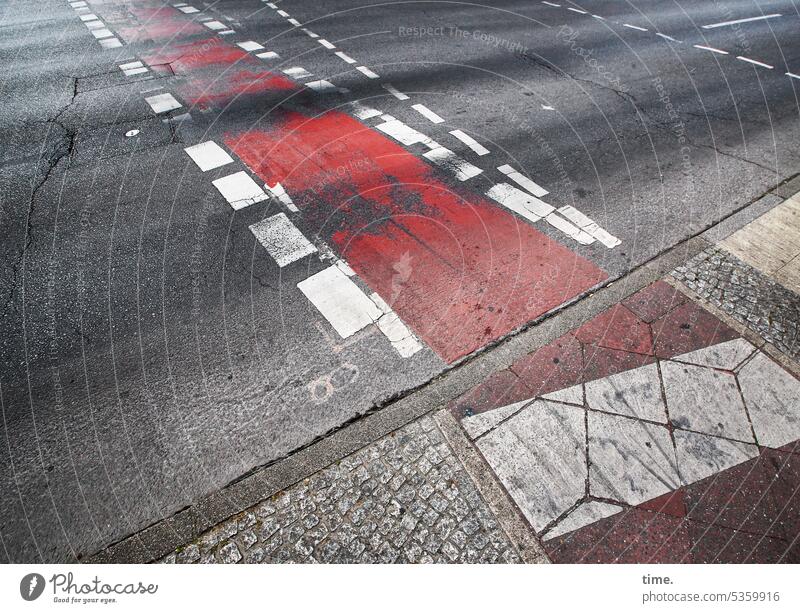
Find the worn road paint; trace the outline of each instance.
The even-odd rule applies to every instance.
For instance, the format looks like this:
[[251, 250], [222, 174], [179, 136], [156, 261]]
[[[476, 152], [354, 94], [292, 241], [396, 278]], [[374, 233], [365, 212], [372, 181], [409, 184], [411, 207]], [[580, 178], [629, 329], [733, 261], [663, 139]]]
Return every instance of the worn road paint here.
[[284, 73], [296, 79], [304, 79], [312, 76], [312, 73], [301, 67], [291, 67], [283, 70]]
[[244, 50], [249, 52], [263, 50], [264, 46], [254, 41], [246, 41], [238, 43], [237, 42], [237, 46]]
[[648, 29], [630, 24], [625, 23], [621, 24], [625, 27], [639, 31], [648, 31]]
[[465, 144], [478, 155], [481, 156], [488, 154], [489, 150], [461, 130], [456, 129], [451, 131], [450, 134]]
[[383, 313], [376, 323], [379, 329], [386, 337], [400, 356], [404, 358], [410, 357], [422, 349], [422, 345], [400, 318], [377, 293], [372, 293], [369, 297]]
[[558, 211], [561, 215], [576, 225], [582, 230], [586, 232], [605, 246], [611, 248], [618, 246], [622, 241], [609, 233], [587, 216], [570, 205], [566, 205], [559, 208]]
[[318, 41], [317, 42], [326, 48], [331, 50], [336, 48], [335, 45], [334, 45], [325, 39], [318, 39]]
[[326, 80], [318, 80], [314, 81], [308, 82], [304, 84], [311, 89], [321, 93], [339, 92], [339, 88], [333, 84]]
[[203, 172], [220, 167], [233, 162], [232, 157], [214, 141], [209, 141], [185, 148], [185, 151]]
[[330, 111], [318, 116], [276, 109], [266, 127], [226, 136], [225, 142], [267, 185], [282, 184], [298, 205], [308, 231], [328, 243], [372, 289], [382, 297], [422, 341], [448, 362], [455, 361], [594, 286], [607, 276], [598, 267], [474, 192], [443, 183], [429, 165], [376, 131], [341, 112]]
[[533, 223], [538, 221], [553, 211], [554, 207], [506, 183], [499, 183], [490, 188], [486, 193], [486, 195], [505, 207]]
[[311, 254], [316, 253], [317, 249], [288, 218], [284, 213], [279, 213], [248, 227], [259, 242], [276, 262], [278, 266], [282, 268]]
[[265, 189], [271, 193], [276, 198], [291, 212], [299, 212], [299, 210], [291, 198], [280, 183], [277, 183], [271, 187], [265, 183]]
[[253, 179], [244, 171], [240, 171], [212, 181], [212, 183], [220, 193], [229, 203], [234, 210], [238, 210], [259, 202], [266, 200], [268, 197]]
[[465, 181], [478, 175], [484, 172], [479, 167], [475, 166], [459, 157], [452, 151], [443, 147], [439, 146], [423, 154], [424, 157], [441, 167], [455, 174], [456, 178], [461, 181]]

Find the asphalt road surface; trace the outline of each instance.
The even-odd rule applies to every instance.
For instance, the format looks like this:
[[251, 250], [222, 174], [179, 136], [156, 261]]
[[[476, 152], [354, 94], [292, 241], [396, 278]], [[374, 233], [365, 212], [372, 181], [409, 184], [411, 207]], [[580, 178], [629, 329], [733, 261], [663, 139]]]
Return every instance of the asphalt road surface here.
[[154, 0], [4, 0], [0, 5], [0, 61], [3, 67], [0, 115], [0, 224], [2, 324], [0, 338], [0, 540], [5, 561], [74, 561], [175, 512], [259, 466], [274, 461], [433, 378], [712, 225], [799, 171], [800, 12], [792, 0], [542, 2], [538, 0], [369, 2], [365, 0], [169, 2]]

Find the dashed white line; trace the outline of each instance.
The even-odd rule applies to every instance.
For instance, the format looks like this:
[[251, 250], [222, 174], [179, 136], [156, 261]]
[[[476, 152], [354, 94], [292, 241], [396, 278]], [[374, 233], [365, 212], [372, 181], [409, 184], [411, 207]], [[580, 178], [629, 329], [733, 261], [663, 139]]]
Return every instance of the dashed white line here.
[[580, 14], [588, 14], [588, 11], [572, 7], [567, 7], [567, 10]]
[[624, 23], [623, 22], [623, 27], [625, 27], [636, 30], [641, 31], [648, 31], [648, 29], [630, 24]]
[[228, 27], [225, 24], [217, 20], [213, 20], [204, 23], [205, 26], [210, 29], [215, 31], [224, 30]]
[[299, 27], [302, 25], [301, 24], [298, 20], [293, 18], [290, 18], [286, 20], [288, 21], [288, 22], [297, 27]]
[[282, 268], [311, 254], [316, 253], [317, 249], [288, 218], [284, 213], [279, 213], [248, 227], [254, 236], [276, 262], [278, 266]]
[[214, 141], [208, 141], [185, 148], [185, 151], [203, 172], [217, 168], [233, 162], [232, 157]]
[[266, 51], [268, 52], [257, 53], [256, 56], [263, 59], [277, 59], [280, 57], [279, 54], [273, 51]]
[[228, 201], [234, 210], [238, 210], [267, 199], [267, 195], [245, 171], [240, 171], [213, 181], [212, 183], [226, 200]]
[[364, 66], [358, 66], [357, 68], [360, 72], [366, 76], [371, 79], [378, 79], [379, 77], [380, 76], [368, 68]]
[[544, 218], [548, 223], [563, 233], [582, 244], [591, 244], [595, 239], [590, 235], [555, 213], [550, 213]]
[[338, 51], [334, 54], [344, 61], [349, 64], [353, 64], [356, 63], [356, 60], [352, 58], [343, 52], [339, 51]]
[[148, 72], [148, 68], [144, 66], [141, 61], [133, 61], [119, 66], [125, 76], [131, 76]]
[[478, 175], [483, 172], [481, 168], [475, 166], [459, 157], [452, 151], [440, 146], [433, 149], [423, 154], [423, 157], [444, 168], [454, 173], [457, 179], [461, 181], [465, 181]]
[[271, 193], [276, 198], [291, 212], [299, 212], [299, 210], [291, 198], [280, 183], [276, 183], [275, 186], [270, 187], [269, 185], [265, 184], [265, 189]]
[[319, 311], [342, 338], [347, 338], [379, 319], [382, 313], [372, 300], [338, 267], [334, 265], [327, 268], [298, 283], [297, 287]]
[[317, 42], [326, 48], [331, 50], [336, 48], [334, 44], [330, 43], [328, 40], [320, 38]]
[[800, 80], [800, 75], [795, 74], [790, 72], [786, 72], [785, 75], [791, 78]]
[[154, 112], [158, 114], [164, 113], [182, 107], [182, 104], [177, 101], [170, 93], [165, 93], [145, 98], [145, 100], [151, 107]]
[[282, 10], [277, 10], [277, 12], [280, 16], [285, 17], [289, 17], [289, 15], [286, 11]]
[[366, 120], [378, 116], [382, 114], [382, 112], [376, 109], [366, 106], [359, 102], [355, 101], [350, 103], [352, 110], [353, 115], [357, 118], [361, 120]]
[[98, 20], [98, 18], [95, 14], [91, 13], [89, 14], [79, 16], [80, 20], [85, 22]]
[[98, 20], [93, 20], [95, 21], [89, 21], [84, 23], [85, 26], [90, 30], [94, 30], [101, 29], [105, 27], [105, 25], [102, 21]]
[[102, 48], [106, 49], [119, 48], [123, 46], [121, 41], [115, 37], [110, 38], [106, 38], [99, 41]]
[[478, 155], [481, 156], [488, 154], [489, 150], [467, 134], [460, 130], [456, 129], [451, 131], [450, 134], [465, 144]]
[[736, 59], [745, 62], [758, 66], [769, 69], [773, 69], [774, 66], [765, 63], [749, 58], [742, 56], [736, 56]]
[[719, 54], [724, 55], [728, 55], [728, 52], [723, 50], [718, 49], [711, 47], [700, 45], [695, 44], [694, 47], [698, 49], [705, 50]]
[[283, 70], [284, 73], [294, 78], [298, 79], [302, 79], [307, 78], [313, 75], [305, 69], [301, 67], [291, 67]]
[[90, 31], [97, 39], [109, 38], [113, 36], [113, 34], [110, 30], [106, 28], [98, 29]]
[[655, 35], [667, 40], [678, 43], [681, 43], [682, 41], [676, 39], [668, 35], [658, 32], [655, 33]]
[[384, 123], [374, 126], [379, 130], [406, 146], [411, 146], [417, 143], [427, 143], [432, 140], [429, 137], [414, 129], [397, 119], [384, 115]]
[[307, 82], [305, 85], [311, 89], [316, 91], [320, 93], [325, 93], [339, 91], [339, 88], [330, 82], [326, 80], [317, 80], [315, 81]]
[[534, 223], [538, 221], [555, 210], [552, 206], [525, 192], [506, 183], [500, 183], [495, 185], [486, 192], [486, 195], [507, 208]]
[[558, 212], [567, 219], [576, 225], [582, 230], [590, 235], [608, 248], [612, 248], [622, 243], [619, 239], [610, 234], [587, 216], [582, 213], [570, 205], [566, 205], [559, 208]]
[[542, 197], [548, 194], [549, 192], [530, 179], [507, 164], [498, 167], [498, 170], [507, 176], [516, 183], [525, 189], [533, 195], [537, 197]]
[[543, 4], [553, 7], [557, 8], [561, 8], [561, 6], [562, 5], [543, 0], [542, 3]]
[[399, 100], [408, 100], [409, 96], [404, 93], [397, 90], [394, 86], [389, 83], [385, 83], [381, 86]]
[[422, 345], [416, 338], [401, 319], [377, 293], [372, 293], [369, 297], [373, 301], [383, 314], [376, 323], [381, 332], [384, 334], [401, 357], [406, 358], [410, 357], [422, 349]]
[[783, 15], [781, 14], [771, 14], [767, 15], [729, 21], [710, 24], [700, 26], [704, 29], [712, 29], [732, 25], [751, 22], [765, 20], [780, 17]]
[[237, 46], [244, 50], [249, 52], [263, 50], [264, 46], [254, 41], [245, 41], [237, 43]]
[[422, 104], [415, 104], [411, 107], [430, 121], [436, 124], [440, 123], [444, 123], [445, 120], [438, 115]]
[[191, 6], [185, 6], [181, 7], [177, 7], [179, 11], [180, 11], [187, 14], [192, 14], [197, 13], [200, 11], [196, 8]]
[[309, 36], [314, 39], [319, 38], [319, 35], [315, 33], [307, 28], [301, 28], [301, 30]]

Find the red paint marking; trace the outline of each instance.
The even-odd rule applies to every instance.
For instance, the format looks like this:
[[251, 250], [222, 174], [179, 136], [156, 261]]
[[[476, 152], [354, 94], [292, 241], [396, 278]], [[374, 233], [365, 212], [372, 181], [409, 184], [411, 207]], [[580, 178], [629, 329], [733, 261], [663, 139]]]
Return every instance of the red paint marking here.
[[278, 92], [284, 95], [300, 90], [299, 86], [284, 76], [265, 71], [254, 71], [243, 69], [226, 71], [223, 76], [207, 80], [195, 79], [178, 87], [179, 94], [192, 105], [203, 109], [211, 107], [221, 108], [243, 96]]
[[282, 111], [273, 114], [271, 128], [226, 136], [226, 144], [267, 183], [281, 182], [296, 202], [313, 229], [331, 240], [356, 272], [393, 307], [409, 326], [448, 363], [468, 354], [568, 300], [607, 277], [601, 269], [484, 198], [439, 181], [431, 167], [389, 139], [339, 111], [312, 118], [296, 112]]
[[150, 66], [169, 64], [175, 73], [186, 73], [192, 70], [201, 69], [214, 66], [226, 66], [238, 63], [251, 66], [259, 65], [258, 61], [242, 49], [225, 43], [218, 38], [211, 38], [175, 45], [171, 45], [166, 49], [161, 49], [143, 57]]
[[162, 41], [175, 39], [184, 36], [194, 35], [205, 32], [206, 28], [191, 20], [187, 20], [182, 13], [173, 8], [163, 7], [153, 8], [129, 6], [128, 11], [138, 21], [138, 25], [118, 28], [118, 32], [128, 43], [150, 40]]

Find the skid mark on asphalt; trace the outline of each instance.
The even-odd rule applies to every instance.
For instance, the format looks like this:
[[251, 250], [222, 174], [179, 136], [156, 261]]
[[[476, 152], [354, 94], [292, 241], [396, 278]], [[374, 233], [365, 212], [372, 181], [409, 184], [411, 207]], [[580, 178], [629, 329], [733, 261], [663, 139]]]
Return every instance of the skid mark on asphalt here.
[[[270, 127], [226, 136], [226, 145], [269, 185], [279, 183], [292, 195], [312, 232], [330, 240], [359, 276], [382, 297], [416, 333], [444, 359], [453, 362], [579, 294], [606, 278], [604, 271], [475, 194], [457, 192], [439, 181], [424, 162], [342, 112], [331, 111], [317, 117], [280, 109], [273, 114]], [[405, 261], [405, 277], [399, 284], [396, 266]], [[336, 173], [337, 168], [352, 169], [347, 173]]]

